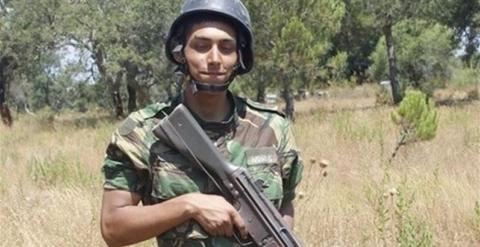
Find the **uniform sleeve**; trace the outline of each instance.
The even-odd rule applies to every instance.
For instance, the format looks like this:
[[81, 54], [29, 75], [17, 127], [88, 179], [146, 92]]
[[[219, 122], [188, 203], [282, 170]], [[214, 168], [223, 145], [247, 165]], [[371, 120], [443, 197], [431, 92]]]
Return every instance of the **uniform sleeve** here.
[[140, 194], [143, 194], [143, 183], [139, 175], [140, 173], [125, 153], [118, 148], [115, 144], [110, 144], [107, 149], [106, 155], [102, 169], [102, 172], [104, 176], [104, 189], [115, 189], [124, 190]]
[[145, 137], [145, 131], [139, 126], [141, 125], [135, 115], [130, 115], [124, 122], [119, 129], [115, 131], [109, 144], [106, 151], [106, 155], [102, 169], [104, 177], [104, 188], [109, 189], [117, 189], [131, 191], [139, 194], [143, 194], [148, 177], [148, 170], [147, 159], [149, 153], [144, 141]]
[[289, 121], [285, 120], [284, 124], [282, 126], [282, 138], [280, 143], [279, 150], [280, 157], [282, 164], [282, 173], [284, 196], [283, 201], [286, 202], [292, 201], [296, 195], [296, 189], [302, 178], [303, 174], [303, 164], [297, 147], [295, 141], [290, 125]]

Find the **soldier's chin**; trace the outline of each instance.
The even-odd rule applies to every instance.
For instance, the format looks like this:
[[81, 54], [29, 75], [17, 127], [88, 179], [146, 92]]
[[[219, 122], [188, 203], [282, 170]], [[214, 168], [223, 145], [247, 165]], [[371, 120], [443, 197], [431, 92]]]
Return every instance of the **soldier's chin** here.
[[201, 76], [201, 80], [198, 80], [202, 83], [205, 84], [218, 85], [222, 85], [226, 83], [227, 79], [225, 75], [220, 75], [222, 76]]
[[211, 91], [199, 90], [201, 91], [197, 91], [196, 94], [199, 95], [219, 95], [225, 92], [227, 90], [221, 91]]

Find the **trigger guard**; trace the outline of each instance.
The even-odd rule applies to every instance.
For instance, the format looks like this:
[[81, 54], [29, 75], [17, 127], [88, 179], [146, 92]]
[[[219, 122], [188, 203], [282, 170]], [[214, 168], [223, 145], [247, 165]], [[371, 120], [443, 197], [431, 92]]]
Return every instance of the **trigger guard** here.
[[256, 246], [252, 240], [251, 241], [250, 237], [247, 239], [246, 240], [242, 239], [238, 233], [239, 232], [234, 232], [234, 238], [235, 240], [240, 246], [245, 247], [252, 247]]

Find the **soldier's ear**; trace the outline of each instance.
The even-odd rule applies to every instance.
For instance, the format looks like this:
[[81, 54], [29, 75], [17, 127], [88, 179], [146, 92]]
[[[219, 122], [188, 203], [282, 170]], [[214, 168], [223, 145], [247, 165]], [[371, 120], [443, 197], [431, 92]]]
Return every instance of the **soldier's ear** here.
[[172, 50], [173, 59], [174, 58], [177, 63], [181, 64], [185, 64], [185, 57], [183, 51], [183, 45], [179, 44]]

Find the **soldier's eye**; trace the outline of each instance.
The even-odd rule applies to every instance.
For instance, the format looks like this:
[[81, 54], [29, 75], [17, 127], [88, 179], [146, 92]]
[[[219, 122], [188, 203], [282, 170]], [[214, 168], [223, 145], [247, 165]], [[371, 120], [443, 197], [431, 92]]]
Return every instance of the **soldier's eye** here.
[[229, 54], [235, 52], [236, 50], [236, 44], [234, 42], [230, 41], [224, 41], [220, 43], [219, 48], [221, 52], [225, 54]]
[[231, 45], [224, 45], [220, 46], [220, 48], [221, 52], [225, 54], [229, 54], [235, 52], [235, 46]]
[[206, 52], [210, 50], [211, 46], [211, 44], [207, 42], [203, 41], [197, 41], [199, 42], [195, 42], [192, 47], [194, 47], [192, 48], [199, 52]]

